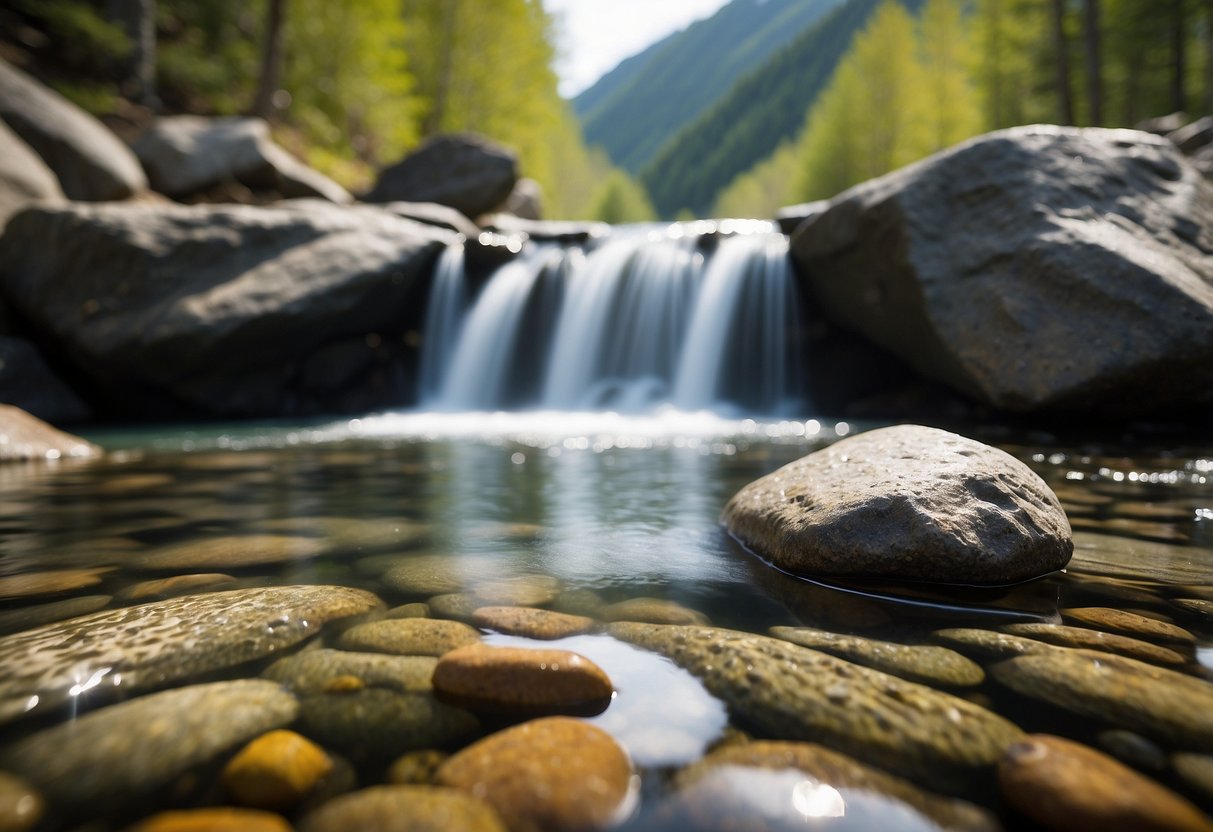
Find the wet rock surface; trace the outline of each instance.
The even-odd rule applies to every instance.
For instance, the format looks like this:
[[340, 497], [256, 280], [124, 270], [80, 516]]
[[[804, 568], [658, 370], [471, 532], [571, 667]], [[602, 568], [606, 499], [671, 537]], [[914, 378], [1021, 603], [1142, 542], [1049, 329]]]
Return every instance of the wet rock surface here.
[[91, 614], [0, 638], [0, 664], [9, 670], [0, 681], [0, 722], [24, 717], [71, 701], [85, 685], [93, 697], [106, 692], [130, 692], [267, 656], [315, 634], [326, 621], [364, 613], [378, 605], [378, 598], [364, 591], [330, 585], [249, 589], [190, 596]]
[[948, 648], [925, 645], [907, 645], [854, 636], [843, 635], [805, 627], [772, 627], [770, 633], [777, 638], [834, 655], [911, 681], [947, 687], [967, 687], [981, 684], [986, 675], [979, 665]]
[[592, 618], [533, 608], [510, 606], [480, 607], [474, 611], [472, 621], [478, 627], [503, 633], [544, 640], [558, 639], [588, 632], [597, 625]]
[[27, 832], [35, 827], [42, 818], [45, 808], [42, 796], [26, 782], [14, 775], [0, 771], [0, 831], [5, 832]]
[[343, 633], [337, 641], [337, 647], [357, 652], [379, 652], [407, 656], [425, 656], [438, 657], [456, 648], [480, 642], [479, 633], [471, 627], [460, 622], [422, 618], [407, 618], [403, 619], [390, 619], [360, 624]]
[[1182, 666], [1188, 663], [1188, 659], [1176, 651], [1137, 639], [1080, 627], [1040, 623], [1021, 623], [1005, 626], [1005, 630], [1014, 635], [1019, 635], [1057, 645], [1074, 648], [1083, 648], [1118, 654], [1142, 661], [1171, 667]]
[[[1031, 126], [990, 133], [838, 195], [823, 213], [801, 226], [792, 239], [792, 253], [828, 317], [910, 361], [920, 372], [995, 407], [1010, 410], [1075, 410], [1109, 415], [1179, 407], [1213, 397], [1213, 298], [1208, 289], [1213, 273], [1213, 187], [1166, 139], [1134, 131]], [[1124, 331], [1141, 334], [1128, 341], [1119, 337]]]
[[951, 793], [961, 791], [989, 770], [1005, 748], [1022, 734], [1015, 725], [985, 709], [947, 694], [776, 639], [711, 628], [631, 624], [613, 624], [606, 630], [614, 637], [660, 653], [698, 677], [709, 691], [726, 702], [734, 716], [770, 736], [815, 741], [927, 786]]
[[496, 811], [484, 801], [462, 790], [439, 787], [394, 785], [368, 788], [334, 799], [303, 818], [299, 826], [300, 832], [345, 832], [362, 829], [391, 832], [506, 832], [507, 828]]
[[1111, 633], [1117, 633], [1145, 640], [1182, 645], [1190, 649], [1195, 641], [1193, 634], [1187, 630], [1174, 624], [1127, 611], [1103, 607], [1065, 608], [1060, 612], [1067, 623], [1075, 623], [1098, 628]]
[[156, 571], [204, 569], [228, 569], [289, 563], [317, 557], [325, 551], [321, 541], [308, 538], [282, 535], [242, 535], [228, 537], [206, 538], [160, 547], [132, 558], [132, 565], [138, 568]]
[[438, 770], [437, 782], [475, 794], [494, 807], [511, 830], [566, 829], [603, 829], [615, 824], [627, 810], [632, 788], [632, 768], [626, 754], [608, 734], [586, 723], [563, 717], [551, 717], [528, 722], [486, 737], [453, 756]]
[[602, 669], [584, 656], [565, 650], [491, 646], [476, 644], [448, 652], [438, 662], [434, 670], [433, 683], [436, 693], [443, 699], [479, 712], [541, 715], [568, 713], [589, 715], [599, 713], [607, 707], [614, 690], [611, 680]]
[[59, 808], [99, 810], [152, 792], [195, 766], [265, 732], [291, 723], [298, 713], [298, 700], [275, 683], [259, 680], [242, 680], [198, 685], [156, 693], [89, 713], [75, 720], [43, 730], [0, 750], [0, 767], [19, 771]]
[[100, 456], [101, 452], [99, 448], [83, 439], [55, 428], [23, 410], [8, 404], [0, 404], [0, 462], [41, 460], [82, 459]]
[[247, 745], [225, 765], [222, 774], [222, 782], [226, 791], [240, 805], [271, 810], [282, 810], [294, 807], [315, 790], [333, 771], [333, 762], [321, 748], [295, 732], [286, 730], [275, 730], [261, 736]]
[[259, 810], [222, 807], [169, 811], [156, 814], [131, 828], [128, 832], [291, 832], [292, 827], [285, 819], [274, 813]]
[[1070, 526], [1054, 493], [1030, 468], [999, 449], [938, 429], [909, 425], [869, 431], [843, 440], [788, 465], [744, 487], [726, 505], [721, 518], [733, 536], [781, 569], [803, 575], [889, 578], [959, 584], [1007, 584], [1038, 577], [1066, 566], [1072, 550]]
[[1023, 815], [1051, 830], [1083, 832], [1111, 832], [1115, 830], [1151, 832], [1211, 832], [1213, 825], [1196, 807], [1178, 795], [1100, 752], [1078, 743], [1055, 736], [1031, 735], [1011, 746], [998, 764], [998, 781], [1003, 798]]
[[34, 151], [0, 120], [0, 232], [9, 217], [31, 203], [39, 201], [62, 202], [65, 197], [54, 174]]

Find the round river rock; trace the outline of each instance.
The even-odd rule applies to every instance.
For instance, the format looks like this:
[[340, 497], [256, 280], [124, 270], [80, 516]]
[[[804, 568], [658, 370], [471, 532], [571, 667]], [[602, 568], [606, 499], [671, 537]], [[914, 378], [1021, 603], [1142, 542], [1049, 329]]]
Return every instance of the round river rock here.
[[790, 464], [742, 488], [727, 505], [721, 518], [734, 537], [782, 570], [802, 575], [906, 579], [955, 584], [998, 585], [1024, 581], [1058, 570], [1068, 563], [1073, 547], [1069, 522], [1055, 494], [1025, 465], [1003, 451], [940, 429], [908, 425], [874, 430], [838, 442]]
[[436, 694], [442, 699], [479, 712], [523, 714], [567, 714], [592, 715], [603, 712], [610, 701], [614, 691], [611, 680], [600, 667], [579, 654], [564, 650], [509, 647], [490, 647], [480, 643], [452, 650], [440, 658], [434, 670], [433, 683]]

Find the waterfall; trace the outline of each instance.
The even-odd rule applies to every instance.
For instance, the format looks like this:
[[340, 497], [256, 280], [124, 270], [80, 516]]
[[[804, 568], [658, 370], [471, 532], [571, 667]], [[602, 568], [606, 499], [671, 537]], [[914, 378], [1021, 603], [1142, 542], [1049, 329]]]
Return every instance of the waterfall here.
[[645, 411], [666, 403], [685, 410], [714, 409], [768, 416], [805, 409], [798, 343], [800, 305], [789, 262], [787, 238], [761, 223], [762, 231], [717, 237], [700, 236], [696, 224], [654, 228], [620, 228], [604, 241], [564, 248], [553, 244], [529, 244], [520, 256], [496, 270], [476, 293], [463, 276], [463, 252], [448, 251], [438, 265], [427, 311], [418, 398], [424, 408], [442, 411], [520, 409]]

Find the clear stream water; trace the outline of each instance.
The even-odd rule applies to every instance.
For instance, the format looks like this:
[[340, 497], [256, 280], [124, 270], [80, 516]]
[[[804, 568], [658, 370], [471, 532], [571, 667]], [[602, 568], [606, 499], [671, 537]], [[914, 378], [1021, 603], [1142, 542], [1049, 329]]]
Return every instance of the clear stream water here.
[[[589, 592], [605, 603], [643, 597], [671, 600], [705, 615], [713, 625], [762, 633], [772, 626], [802, 624], [915, 644], [946, 626], [996, 627], [1011, 621], [1058, 621], [1061, 608], [1097, 606], [1127, 608], [1176, 622], [1196, 633], [1199, 648], [1185, 672], [1208, 678], [1213, 674], [1213, 620], [1175, 603], [1182, 598], [1213, 600], [1213, 444], [1135, 445], [1130, 454], [1112, 445], [1064, 442], [1048, 436], [1018, 437], [1004, 431], [976, 432], [1027, 462], [1056, 488], [1084, 545], [1069, 571], [1002, 591], [844, 585], [806, 581], [779, 573], [733, 543], [716, 522], [723, 504], [743, 484], [862, 426], [813, 420], [764, 422], [660, 410], [644, 418], [594, 414], [391, 414], [307, 425], [250, 425], [107, 432], [90, 436], [112, 451], [102, 462], [0, 466], [0, 577], [60, 568], [108, 566], [98, 584], [51, 595], [0, 598], [0, 622], [8, 611], [76, 595], [112, 595], [154, 575], [123, 566], [129, 556], [167, 544], [230, 535], [280, 531], [282, 518], [343, 518], [351, 521], [340, 550], [325, 557], [277, 566], [225, 570], [242, 585], [297, 583], [342, 584], [370, 589], [390, 606], [427, 599], [392, 589], [378, 579], [387, 564], [432, 553], [481, 563], [487, 555], [499, 576], [538, 574], [556, 577], [565, 592]], [[665, 771], [699, 758], [725, 727], [726, 711], [688, 675], [662, 660], [647, 661], [605, 636], [580, 636], [568, 642], [606, 667], [622, 693], [598, 721], [630, 750], [642, 774], [641, 800], [628, 824], [641, 826], [666, 797]], [[1077, 718], [987, 681], [972, 696], [1029, 730], [1060, 733], [1094, 744], [1104, 722]], [[856, 798], [850, 816], [816, 828], [934, 828], [902, 807], [869, 796]], [[406, 522], [420, 531], [407, 546], [385, 546], [358, 538], [359, 522]], [[91, 828], [123, 823], [158, 804], [151, 799]], [[362, 786], [379, 782], [383, 769], [360, 770]], [[11, 724], [0, 729], [0, 746], [26, 729]], [[764, 828], [802, 828], [778, 813]], [[1004, 807], [982, 796], [1013, 827], [1020, 821]], [[1155, 774], [1173, 788], [1187, 789], [1173, 774]]]

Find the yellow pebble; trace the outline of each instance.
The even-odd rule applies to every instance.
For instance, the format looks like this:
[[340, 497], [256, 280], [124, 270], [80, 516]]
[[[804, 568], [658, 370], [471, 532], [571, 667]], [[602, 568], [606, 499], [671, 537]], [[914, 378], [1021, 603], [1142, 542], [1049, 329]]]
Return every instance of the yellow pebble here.
[[275, 730], [261, 736], [250, 743], [229, 761], [222, 774], [222, 783], [230, 795], [240, 804], [265, 809], [287, 809], [296, 805], [316, 788], [333, 770], [333, 762], [322, 749], [299, 734], [286, 730]]
[[291, 826], [279, 815], [256, 810], [229, 808], [206, 808], [192, 810], [166, 811], [148, 818], [131, 828], [129, 832], [291, 832]]
[[366, 687], [365, 683], [361, 678], [351, 675], [341, 675], [329, 679], [324, 685], [324, 692], [329, 693], [350, 693], [362, 690]]

